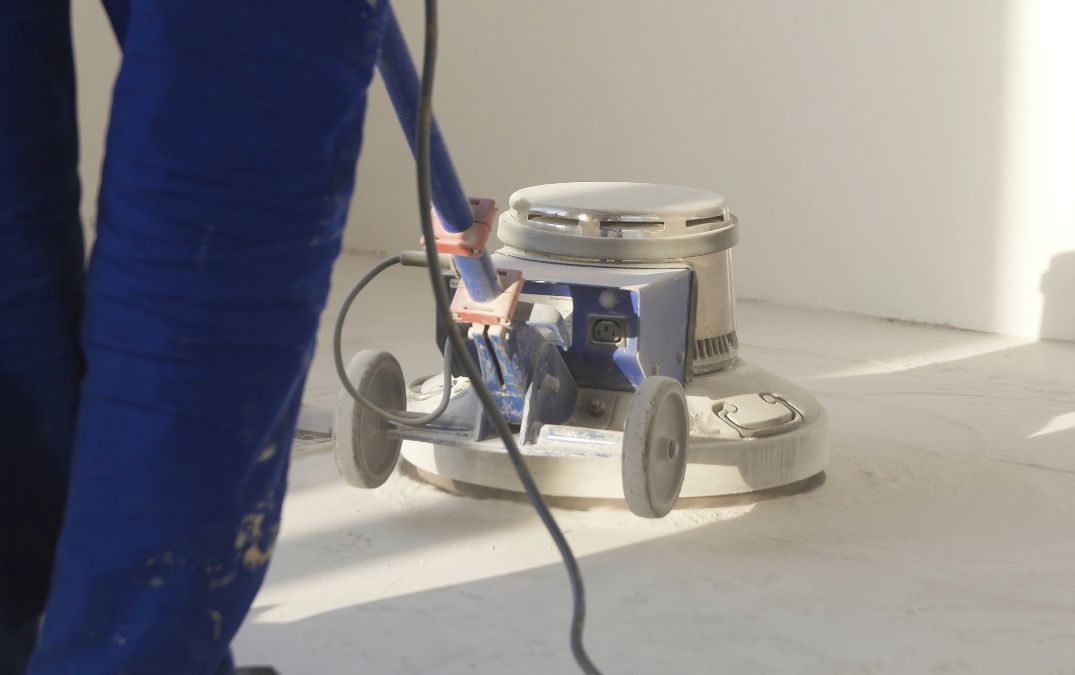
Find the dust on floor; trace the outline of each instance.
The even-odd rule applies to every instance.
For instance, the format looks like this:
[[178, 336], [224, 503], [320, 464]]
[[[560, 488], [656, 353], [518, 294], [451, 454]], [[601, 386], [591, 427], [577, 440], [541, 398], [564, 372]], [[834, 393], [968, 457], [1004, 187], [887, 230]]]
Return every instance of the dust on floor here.
[[[680, 511], [661, 521], [642, 521], [608, 504], [588, 510], [556, 509], [556, 515], [578, 554], [587, 584], [589, 611], [586, 637], [592, 656], [606, 673], [1015, 673], [1075, 672], [1075, 344], [1041, 342], [877, 321], [861, 317], [742, 303], [739, 308], [743, 358], [807, 385], [830, 410], [833, 459], [825, 475], [795, 494], [730, 499]], [[526, 504], [452, 495], [408, 476], [396, 475], [379, 491], [350, 489], [337, 477], [331, 451], [297, 456], [280, 539], [265, 586], [235, 644], [239, 662], [272, 662], [286, 675], [352, 673], [574, 673], [567, 643], [570, 600], [566, 579], [550, 541]], [[400, 356], [409, 377], [438, 368], [421, 275], [402, 271], [392, 293], [370, 299], [372, 311], [392, 307], [364, 330], [358, 318], [350, 323], [349, 351], [379, 344]], [[336, 387], [322, 348], [308, 387], [308, 402], [329, 404]], [[352, 255], [337, 271], [340, 279], [354, 279], [372, 260]]]

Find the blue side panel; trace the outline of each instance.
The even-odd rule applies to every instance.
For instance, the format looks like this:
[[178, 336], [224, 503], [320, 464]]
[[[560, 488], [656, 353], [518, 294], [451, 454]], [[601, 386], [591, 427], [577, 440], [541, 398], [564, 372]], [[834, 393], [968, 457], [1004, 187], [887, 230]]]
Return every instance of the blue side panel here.
[[484, 380], [502, 412], [510, 423], [518, 424], [522, 422], [527, 390], [530, 384], [533, 360], [547, 339], [535, 329], [525, 325], [514, 325], [510, 331], [498, 326], [491, 327], [473, 326], [469, 333], [469, 338], [476, 348]]
[[690, 318], [691, 272], [685, 270], [680, 274], [668, 275], [659, 280], [639, 288], [638, 294], [632, 296], [634, 310], [641, 319], [639, 323], [639, 362], [645, 375], [661, 375], [671, 377], [684, 383], [686, 372], [686, 355]]
[[[528, 280], [523, 290], [528, 296], [570, 298], [572, 343], [563, 356], [579, 386], [627, 391], [635, 390], [648, 374], [660, 374], [684, 380], [690, 293], [690, 271], [682, 269], [673, 269], [649, 276], [644, 283], [619, 286]], [[625, 330], [624, 341], [615, 345], [598, 344], [591, 340], [591, 328], [594, 320], [608, 319], [621, 322]], [[543, 265], [545, 273], [570, 276], [573, 268], [568, 266]], [[634, 281], [610, 270], [609, 282]], [[606, 303], [601, 303], [603, 293]]]
[[[638, 358], [639, 340], [639, 318], [632, 299], [634, 292], [618, 289], [577, 285], [572, 287], [571, 296], [574, 302], [572, 329], [572, 347], [565, 356], [565, 360], [581, 386], [633, 391], [644, 378]], [[591, 317], [605, 318], [624, 321], [626, 330], [624, 342], [618, 346], [594, 345], [590, 340], [590, 329]], [[610, 308], [602, 307], [598, 298], [604, 290], [611, 290], [617, 294], [618, 303]]]

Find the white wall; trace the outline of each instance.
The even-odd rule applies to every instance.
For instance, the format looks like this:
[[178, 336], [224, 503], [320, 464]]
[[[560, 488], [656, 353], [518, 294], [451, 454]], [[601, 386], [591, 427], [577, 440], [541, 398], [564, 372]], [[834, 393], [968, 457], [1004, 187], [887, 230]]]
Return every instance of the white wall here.
[[[436, 108], [464, 181], [471, 194], [495, 197], [503, 204], [514, 189], [536, 183], [572, 180], [633, 180], [687, 184], [723, 192], [743, 224], [743, 238], [735, 252], [738, 292], [744, 297], [1024, 335], [1075, 338], [1075, 204], [1069, 193], [1075, 179], [1075, 108], [1068, 77], [1075, 51], [1063, 33], [1075, 5], [1062, 0], [811, 0], [700, 0], [669, 2], [624, 0], [458, 1], [441, 3], [441, 48]], [[413, 165], [380, 83], [374, 84], [357, 190], [346, 242], [352, 249], [387, 250], [415, 246], [417, 235]], [[395, 2], [413, 46], [420, 45], [420, 2]], [[96, 49], [96, 33], [81, 40], [79, 58]], [[97, 166], [99, 148], [87, 147], [84, 168]], [[101, 133], [83, 126], [87, 144]]]
[[78, 107], [81, 151], [80, 172], [83, 190], [82, 212], [88, 235], [92, 236], [96, 212], [96, 199], [100, 182], [100, 169], [103, 156], [113, 83], [120, 63], [120, 51], [99, 0], [73, 0], [72, 5], [72, 19], [78, 83]]

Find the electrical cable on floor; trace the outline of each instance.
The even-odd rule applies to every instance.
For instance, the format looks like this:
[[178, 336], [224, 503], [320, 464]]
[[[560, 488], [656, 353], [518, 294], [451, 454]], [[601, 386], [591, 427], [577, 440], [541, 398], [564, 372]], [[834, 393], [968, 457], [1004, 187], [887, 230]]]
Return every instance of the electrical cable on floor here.
[[418, 117], [417, 150], [416, 155], [419, 210], [431, 284], [439, 317], [446, 329], [448, 340], [458, 355], [458, 362], [463, 368], [491, 423], [501, 438], [528, 498], [553, 540], [561, 556], [569, 578], [573, 596], [573, 610], [570, 638], [572, 652], [581, 670], [589, 675], [601, 675], [586, 652], [583, 639], [586, 606], [584, 588], [580, 570], [569, 544], [544, 501], [530, 472], [512, 431], [483, 380], [479, 369], [472, 359], [451, 315], [450, 302], [439, 263], [432, 217], [430, 143], [433, 113], [432, 98], [438, 39], [437, 0], [425, 0], [425, 36]]
[[437, 420], [449, 406], [452, 387], [453, 348], [450, 342], [446, 342], [443, 349], [443, 369], [444, 377], [442, 394], [438, 406], [431, 412], [420, 415], [385, 410], [365, 398], [356, 388], [348, 376], [343, 362], [342, 351], [342, 331], [349, 309], [361, 291], [383, 271], [401, 262], [403, 255], [397, 255], [382, 260], [365, 274], [353, 287], [345, 299], [337, 315], [333, 335], [333, 355], [338, 378], [345, 389], [355, 401], [377, 415], [391, 422], [408, 427], [418, 427], [425, 426]]

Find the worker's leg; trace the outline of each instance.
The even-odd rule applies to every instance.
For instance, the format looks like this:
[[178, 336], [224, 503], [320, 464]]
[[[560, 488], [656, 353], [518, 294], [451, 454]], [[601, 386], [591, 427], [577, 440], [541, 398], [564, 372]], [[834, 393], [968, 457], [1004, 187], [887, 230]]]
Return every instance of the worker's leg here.
[[133, 0], [123, 39], [124, 60], [115, 91], [99, 210], [99, 231], [90, 269], [83, 338], [88, 370], [83, 385], [69, 494], [53, 585], [31, 673], [205, 673], [229, 670], [228, 646], [262, 581], [279, 524], [291, 432], [351, 194], [365, 102], [380, 39], [382, 12], [365, 0]]
[[131, 0], [102, 0], [102, 4], [105, 9], [117, 40], [122, 48], [123, 43], [130, 17], [131, 7]]
[[55, 540], [59, 530], [81, 366], [77, 337], [82, 291], [82, 240], [78, 213], [79, 191], [74, 79], [68, 0], [0, 0], [0, 303], [0, 673], [20, 672], [36, 635], [37, 619], [45, 602]]

